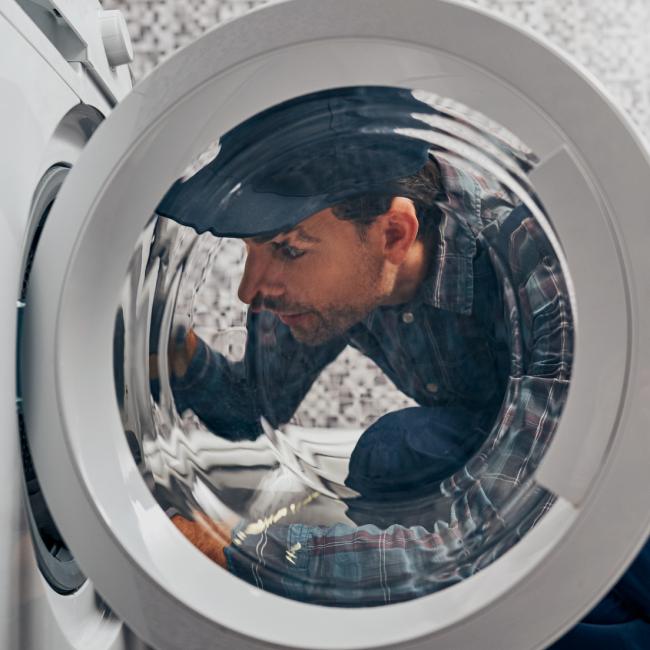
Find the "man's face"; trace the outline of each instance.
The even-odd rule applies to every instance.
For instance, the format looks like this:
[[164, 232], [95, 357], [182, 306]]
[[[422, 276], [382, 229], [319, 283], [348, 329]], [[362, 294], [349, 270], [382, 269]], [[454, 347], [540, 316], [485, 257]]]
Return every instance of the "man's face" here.
[[379, 238], [373, 235], [371, 225], [366, 236], [362, 239], [353, 223], [336, 218], [328, 208], [304, 220], [296, 229], [265, 241], [246, 238], [247, 256], [244, 274], [239, 287], [239, 298], [255, 311], [265, 310], [274, 312], [289, 328], [297, 340], [309, 345], [318, 345], [343, 333], [367, 316], [370, 311], [380, 305], [390, 290], [390, 274], [387, 270]]

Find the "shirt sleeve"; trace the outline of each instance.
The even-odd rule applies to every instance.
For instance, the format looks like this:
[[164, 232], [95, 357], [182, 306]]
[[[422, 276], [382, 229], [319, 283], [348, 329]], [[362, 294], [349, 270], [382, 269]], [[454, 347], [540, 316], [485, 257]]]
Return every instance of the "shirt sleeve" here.
[[240, 361], [231, 361], [199, 339], [196, 351], [184, 376], [172, 378], [171, 385], [178, 413], [191, 408], [211, 431], [229, 440], [256, 439], [262, 432], [260, 417], [264, 416], [273, 427], [288, 422], [322, 369], [337, 357], [347, 343], [340, 337], [320, 346], [309, 346], [299, 343], [292, 335], [289, 328], [270, 312], [249, 313], [247, 324], [247, 340], [244, 358]]
[[172, 377], [171, 386], [177, 411], [181, 414], [188, 409], [192, 410], [211, 431], [228, 440], [254, 440], [260, 435], [259, 412], [254, 386], [250, 380], [244, 362], [232, 362], [213, 350], [203, 341], [197, 337], [197, 347], [187, 371], [182, 378]]
[[245, 526], [241, 526], [234, 532], [232, 545], [225, 550], [229, 571], [257, 587], [276, 594], [312, 604], [343, 606], [372, 606], [399, 602], [426, 594], [459, 581], [462, 577], [457, 569], [452, 568], [435, 578], [431, 577], [433, 564], [450, 565], [450, 558], [446, 556], [445, 532], [432, 533], [421, 527], [392, 526], [384, 530], [372, 525], [356, 527], [340, 524], [330, 527], [318, 527], [294, 524], [272, 526], [260, 534], [247, 534]]
[[[573, 330], [568, 290], [558, 261], [545, 234], [523, 205], [502, 218], [491, 223], [483, 241], [491, 247], [504, 287], [503, 304], [512, 343], [511, 376], [501, 410], [489, 439], [464, 469], [442, 482], [427, 525], [408, 528], [396, 525], [383, 530], [373, 526], [352, 527], [345, 525], [322, 527], [302, 525], [272, 525], [261, 531], [244, 523], [236, 531], [227, 554], [230, 571], [259, 587], [304, 602], [348, 606], [368, 606], [402, 601], [427, 594], [469, 577], [511, 547], [539, 520], [553, 503], [553, 496], [533, 484], [533, 474], [550, 443], [566, 399], [573, 349]], [[518, 495], [516, 504], [511, 500], [515, 491]]]

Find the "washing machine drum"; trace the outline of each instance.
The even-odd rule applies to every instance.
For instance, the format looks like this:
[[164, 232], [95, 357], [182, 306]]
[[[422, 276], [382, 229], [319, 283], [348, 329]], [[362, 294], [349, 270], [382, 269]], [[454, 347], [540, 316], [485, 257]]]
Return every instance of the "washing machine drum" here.
[[138, 635], [156, 648], [261, 647], [334, 648], [543, 648], [574, 624], [612, 585], [645, 541], [650, 521], [645, 480], [650, 454], [647, 431], [650, 305], [646, 288], [650, 166], [638, 137], [593, 81], [541, 42], [484, 12], [442, 1], [349, 0], [326, 3], [304, 0], [273, 5], [216, 29], [167, 61], [139, 85], [102, 125], [66, 181], [43, 230], [30, 275], [21, 354], [21, 382], [26, 428], [39, 478], [62, 535], [99, 592]]

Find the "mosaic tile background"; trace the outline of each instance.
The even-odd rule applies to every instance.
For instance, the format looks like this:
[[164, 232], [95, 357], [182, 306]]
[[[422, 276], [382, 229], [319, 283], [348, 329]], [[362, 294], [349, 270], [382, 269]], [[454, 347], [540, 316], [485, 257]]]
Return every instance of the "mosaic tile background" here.
[[[600, 79], [650, 140], [650, 0], [467, 0], [471, 4], [496, 11], [517, 23], [535, 30], [572, 55]], [[205, 30], [226, 20], [240, 15], [263, 3], [267, 0], [103, 0], [106, 8], [120, 8], [126, 17], [136, 53], [133, 71], [137, 80], [149, 72], [161, 59], [200, 36]]]
[[[496, 11], [543, 35], [572, 55], [600, 79], [650, 141], [650, 0], [483, 0], [473, 0], [472, 4]], [[201, 35], [204, 31], [221, 22], [240, 15], [266, 2], [252, 0], [104, 0], [105, 7], [120, 8], [126, 16], [136, 55], [132, 69], [136, 80], [142, 78], [162, 59]], [[365, 427], [385, 412], [408, 405], [409, 401], [366, 359], [353, 350], [347, 350], [323, 372], [298, 411], [295, 421], [305, 426]], [[210, 242], [201, 243], [196, 250], [210, 263], [198, 264], [184, 281], [185, 293], [178, 300], [192, 311], [194, 325], [217, 350], [222, 347], [214, 334], [216, 325], [240, 327], [245, 321], [244, 306], [236, 300], [236, 288], [243, 261], [242, 253], [236, 242], [230, 241], [220, 248], [218, 255], [210, 255]]]

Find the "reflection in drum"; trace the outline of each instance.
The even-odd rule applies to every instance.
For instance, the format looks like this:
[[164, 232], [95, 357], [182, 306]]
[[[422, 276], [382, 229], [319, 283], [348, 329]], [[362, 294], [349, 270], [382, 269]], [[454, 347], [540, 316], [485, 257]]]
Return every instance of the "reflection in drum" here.
[[[159, 502], [183, 533], [215, 561], [253, 585], [299, 601], [336, 606], [373, 606], [409, 600], [444, 588], [476, 573], [514, 545], [550, 509], [554, 496], [534, 483], [534, 474], [557, 428], [571, 375], [574, 329], [567, 280], [545, 214], [527, 176], [538, 159], [507, 130], [454, 101], [418, 91], [361, 86], [310, 94], [268, 109], [232, 129], [171, 187], [139, 240], [124, 288], [116, 332], [116, 381], [124, 428], [140, 469]], [[148, 369], [129, 361], [148, 357]]]

